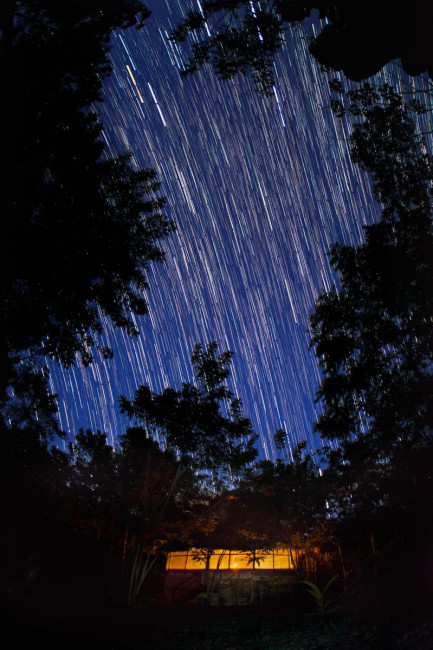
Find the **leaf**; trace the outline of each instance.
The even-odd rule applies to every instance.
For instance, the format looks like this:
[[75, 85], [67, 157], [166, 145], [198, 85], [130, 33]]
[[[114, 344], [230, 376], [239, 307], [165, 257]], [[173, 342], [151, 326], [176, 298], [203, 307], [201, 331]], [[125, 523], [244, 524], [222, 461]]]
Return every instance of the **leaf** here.
[[336, 574], [328, 581], [323, 589], [323, 596], [329, 588], [337, 579], [339, 577], [338, 574]]
[[311, 588], [307, 590], [317, 601], [321, 600], [323, 597], [323, 595], [321, 591], [317, 585], [309, 581], [301, 581], [301, 583], [306, 584], [306, 585]]

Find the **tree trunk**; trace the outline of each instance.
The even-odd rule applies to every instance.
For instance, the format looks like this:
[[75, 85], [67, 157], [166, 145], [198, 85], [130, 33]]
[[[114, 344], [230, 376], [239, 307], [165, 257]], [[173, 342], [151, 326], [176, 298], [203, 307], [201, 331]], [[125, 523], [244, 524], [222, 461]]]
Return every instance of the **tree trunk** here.
[[338, 545], [338, 548], [339, 556], [342, 568], [343, 578], [344, 579], [346, 579], [347, 575], [344, 562], [342, 550], [340, 545]]
[[370, 540], [372, 551], [374, 567], [374, 573], [376, 574], [378, 573], [377, 554], [375, 543], [375, 539], [374, 534], [372, 531], [370, 534]]

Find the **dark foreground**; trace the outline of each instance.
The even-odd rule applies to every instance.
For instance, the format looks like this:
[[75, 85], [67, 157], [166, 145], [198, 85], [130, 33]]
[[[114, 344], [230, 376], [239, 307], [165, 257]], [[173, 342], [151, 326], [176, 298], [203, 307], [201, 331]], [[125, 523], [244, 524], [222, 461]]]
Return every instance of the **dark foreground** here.
[[258, 608], [216, 608], [203, 606], [169, 605], [150, 603], [139, 608], [128, 609], [94, 600], [83, 592], [82, 598], [48, 598], [29, 593], [10, 594], [3, 608], [5, 619], [2, 635], [9, 633], [12, 647], [40, 646], [47, 650], [96, 650], [100, 648], [107, 650], [207, 650], [247, 650], [251, 649], [286, 650], [433, 650], [433, 621], [431, 605], [425, 593], [399, 593], [395, 584], [378, 583], [376, 578], [371, 578], [370, 582], [357, 589], [342, 592], [331, 611], [318, 612], [304, 604], [296, 610], [293, 604], [281, 602]]

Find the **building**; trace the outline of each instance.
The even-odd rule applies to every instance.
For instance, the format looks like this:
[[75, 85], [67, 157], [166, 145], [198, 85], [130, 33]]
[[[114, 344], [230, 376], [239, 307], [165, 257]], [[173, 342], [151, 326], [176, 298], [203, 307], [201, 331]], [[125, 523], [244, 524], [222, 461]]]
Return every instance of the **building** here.
[[250, 551], [215, 549], [192, 549], [185, 551], [170, 552], [167, 556], [164, 594], [167, 601], [176, 602], [206, 603], [210, 605], [238, 605], [259, 604], [290, 593], [294, 585], [299, 579], [295, 571], [305, 559], [301, 558], [298, 552], [289, 548], [280, 548]]

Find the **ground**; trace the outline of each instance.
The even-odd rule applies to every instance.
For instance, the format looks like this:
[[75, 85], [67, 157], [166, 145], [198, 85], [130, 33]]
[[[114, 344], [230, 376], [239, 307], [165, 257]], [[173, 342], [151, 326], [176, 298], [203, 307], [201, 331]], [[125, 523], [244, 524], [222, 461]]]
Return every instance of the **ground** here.
[[317, 612], [314, 605], [306, 600], [297, 603], [279, 602], [256, 608], [237, 607], [227, 608], [182, 605], [170, 606], [150, 601], [139, 608], [129, 609], [114, 605], [111, 600], [93, 600], [84, 590], [80, 597], [72, 593], [57, 598], [30, 590], [9, 595], [3, 610], [7, 617], [2, 634], [10, 633], [17, 647], [29, 644], [38, 647], [39, 643], [45, 650], [99, 650], [216, 650], [433, 650], [433, 625], [431, 599], [422, 591], [416, 597], [408, 592], [400, 592], [389, 576], [379, 577], [372, 575], [342, 589], [329, 611]]

